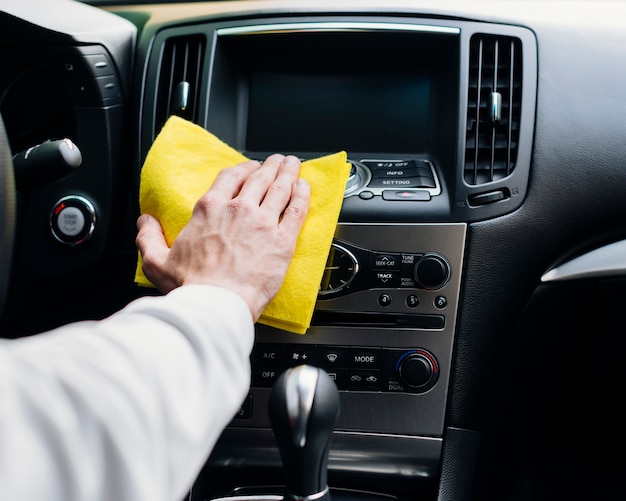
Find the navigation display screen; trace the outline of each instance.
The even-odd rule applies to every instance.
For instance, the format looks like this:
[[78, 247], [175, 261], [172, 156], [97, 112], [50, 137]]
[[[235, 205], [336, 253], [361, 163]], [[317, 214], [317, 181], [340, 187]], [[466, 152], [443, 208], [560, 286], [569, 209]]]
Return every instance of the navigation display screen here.
[[441, 111], [441, 105], [448, 85], [442, 71], [444, 61], [450, 59], [452, 39], [431, 34], [393, 33], [295, 33], [255, 36], [233, 42], [230, 61], [238, 61], [243, 72], [239, 80], [245, 89], [239, 96], [244, 125], [245, 147], [247, 151], [267, 151], [324, 153], [342, 150], [364, 153], [423, 153], [428, 150], [434, 122]]

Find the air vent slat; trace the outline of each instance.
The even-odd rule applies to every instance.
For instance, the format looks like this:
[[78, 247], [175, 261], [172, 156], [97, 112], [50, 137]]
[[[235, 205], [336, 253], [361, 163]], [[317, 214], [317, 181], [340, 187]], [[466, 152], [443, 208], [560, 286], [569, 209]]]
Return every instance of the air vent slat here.
[[[510, 62], [508, 88], [509, 92], [508, 115], [507, 124], [508, 128], [507, 167], [506, 172], [507, 176], [511, 174], [512, 170], [512, 164], [511, 160], [512, 156], [512, 147], [514, 139], [513, 136], [513, 113], [517, 107], [517, 109], [519, 114], [519, 102], [514, 103], [513, 99], [515, 87], [514, 69], [516, 65], [515, 52], [515, 47], [513, 42], [511, 40], [509, 48], [510, 56]], [[517, 87], [519, 89], [519, 83]]]
[[203, 35], [186, 36], [170, 38], [166, 40], [161, 51], [155, 105], [154, 138], [170, 115], [177, 115], [194, 122], [198, 119], [198, 105], [202, 74], [202, 67], [206, 41]]
[[478, 185], [502, 179], [508, 176], [514, 171], [517, 153], [521, 104], [521, 42], [515, 38], [479, 34], [473, 36], [470, 42], [470, 69], [468, 87], [467, 130], [466, 134], [464, 178], [469, 185]]

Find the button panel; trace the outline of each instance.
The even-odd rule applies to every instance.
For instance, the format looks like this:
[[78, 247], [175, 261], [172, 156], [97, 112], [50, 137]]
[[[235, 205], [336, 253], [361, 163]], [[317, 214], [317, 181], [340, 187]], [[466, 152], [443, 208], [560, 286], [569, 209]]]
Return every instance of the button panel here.
[[[293, 344], [256, 343], [252, 353], [252, 387], [270, 388], [281, 373], [290, 367], [305, 363], [323, 368], [335, 382], [340, 391], [361, 391], [415, 393], [423, 393], [433, 387], [435, 381], [420, 387], [413, 387], [404, 381], [399, 371], [399, 359], [421, 352], [428, 353], [423, 350], [390, 348]], [[437, 367], [434, 357], [429, 354], [432, 367]]]
[[367, 188], [376, 194], [383, 195], [384, 200], [408, 200], [427, 201], [441, 193], [441, 189], [432, 163], [426, 160], [409, 159], [393, 160], [382, 160], [364, 159], [359, 162], [368, 169], [371, 175]]
[[[364, 249], [336, 239], [332, 245], [319, 294], [320, 300], [367, 289], [416, 289], [435, 290], [443, 288], [450, 278], [450, 264], [444, 256], [434, 253], [387, 252], [379, 250]], [[378, 302], [383, 307], [389, 305], [391, 297], [381, 297]]]

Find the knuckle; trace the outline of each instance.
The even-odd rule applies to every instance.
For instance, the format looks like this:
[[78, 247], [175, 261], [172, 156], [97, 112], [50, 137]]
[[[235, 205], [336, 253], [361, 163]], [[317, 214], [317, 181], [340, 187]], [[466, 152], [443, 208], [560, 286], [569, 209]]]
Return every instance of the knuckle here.
[[211, 212], [215, 209], [217, 202], [217, 198], [213, 192], [209, 191], [199, 199], [196, 203], [194, 207], [194, 212], [198, 212], [202, 214], [206, 214]]
[[239, 198], [236, 198], [229, 201], [226, 205], [226, 211], [230, 214], [234, 216], [246, 216], [250, 214], [252, 208], [250, 206], [247, 202]]
[[278, 180], [275, 180], [277, 181], [273, 182], [270, 188], [273, 192], [279, 194], [290, 193], [292, 188], [285, 183]]
[[299, 219], [303, 219], [307, 216], [307, 211], [300, 205], [296, 204], [292, 204], [286, 208], [285, 213], [294, 218]]
[[229, 182], [238, 184], [244, 181], [245, 177], [244, 171], [238, 166], [234, 166], [236, 167], [231, 167], [223, 169], [218, 173], [218, 177]]

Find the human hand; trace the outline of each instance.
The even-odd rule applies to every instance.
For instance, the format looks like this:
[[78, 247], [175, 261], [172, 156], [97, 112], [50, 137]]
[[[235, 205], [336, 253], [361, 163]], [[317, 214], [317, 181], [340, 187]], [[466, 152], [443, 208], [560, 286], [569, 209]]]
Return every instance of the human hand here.
[[299, 177], [300, 161], [294, 156], [271, 155], [264, 163], [249, 161], [220, 172], [211, 188], [196, 204], [189, 222], [174, 241], [171, 249], [167, 246], [160, 223], [153, 217], [144, 213], [137, 221], [138, 231], [136, 243], [142, 256], [144, 274], [164, 294], [181, 285], [198, 284], [220, 286], [239, 294], [247, 303], [255, 321], [278, 291], [294, 254], [297, 238], [308, 213], [310, 190], [308, 183]]

